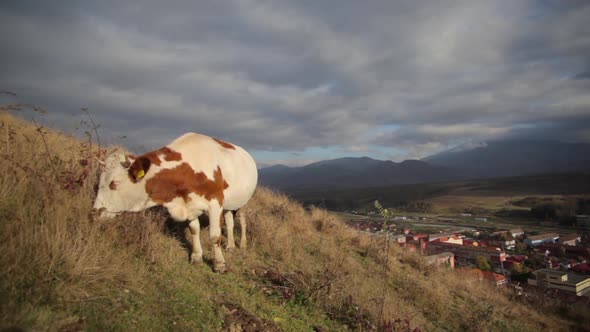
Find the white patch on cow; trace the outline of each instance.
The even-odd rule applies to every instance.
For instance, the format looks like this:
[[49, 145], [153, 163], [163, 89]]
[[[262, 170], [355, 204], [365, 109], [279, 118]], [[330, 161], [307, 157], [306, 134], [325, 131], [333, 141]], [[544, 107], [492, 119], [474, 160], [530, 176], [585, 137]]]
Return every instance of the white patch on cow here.
[[189, 210], [184, 202], [183, 198], [177, 197], [170, 202], [162, 204], [166, 207], [170, 215], [174, 220], [179, 221], [183, 221], [191, 219], [192, 220], [189, 216]]

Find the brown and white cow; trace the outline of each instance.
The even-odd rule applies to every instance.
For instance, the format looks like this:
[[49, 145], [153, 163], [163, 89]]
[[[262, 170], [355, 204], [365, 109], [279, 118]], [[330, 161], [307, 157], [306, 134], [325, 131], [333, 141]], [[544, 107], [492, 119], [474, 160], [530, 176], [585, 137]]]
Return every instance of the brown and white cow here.
[[[258, 176], [256, 164], [252, 157], [241, 147], [203, 135], [194, 133], [187, 133], [162, 148], [137, 157], [126, 155], [121, 151], [115, 150], [105, 159], [105, 169], [101, 175], [98, 193], [93, 207], [100, 212], [100, 217], [112, 217], [127, 211], [137, 212], [155, 206], [164, 206], [174, 220], [181, 221], [190, 220], [189, 227], [193, 236], [193, 245], [191, 259], [194, 264], [202, 262], [202, 249], [199, 236], [200, 226], [198, 217], [205, 212], [210, 218], [210, 238], [213, 245], [214, 263], [214, 270], [220, 272], [225, 271], [225, 261], [220, 247], [221, 239], [220, 221], [224, 217], [227, 225], [228, 249], [235, 248], [233, 229], [233, 213], [246, 204], [255, 191]], [[246, 247], [246, 226], [243, 214], [238, 213], [242, 231], [240, 247]]]

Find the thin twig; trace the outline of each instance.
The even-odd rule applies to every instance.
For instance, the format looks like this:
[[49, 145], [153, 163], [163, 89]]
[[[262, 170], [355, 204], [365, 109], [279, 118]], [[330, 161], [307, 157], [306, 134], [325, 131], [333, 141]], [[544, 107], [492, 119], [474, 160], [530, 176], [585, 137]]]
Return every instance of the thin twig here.
[[0, 124], [1, 124], [1, 128], [3, 128], [5, 132], [6, 140], [6, 153], [9, 154], [10, 152], [10, 135], [9, 131], [10, 131], [8, 124], [6, 124], [2, 121]]
[[49, 161], [54, 173], [54, 177], [58, 175], [57, 170], [53, 162], [51, 153], [50, 153], [48, 145], [43, 132], [42, 133], [43, 128], [37, 124], [34, 118], [32, 118], [32, 121], [40, 135], [44, 144], [44, 145]]
[[[389, 266], [389, 243], [388, 226], [388, 222], [391, 218], [391, 214], [389, 209], [383, 208], [379, 202], [375, 200], [374, 204], [383, 218], [382, 230], [385, 236], [385, 257], [383, 267], [383, 274], [384, 290], [386, 289], [387, 281]], [[384, 292], [380, 302], [379, 325], [384, 321], [385, 295], [386, 297], [385, 292]]]
[[92, 125], [92, 128], [91, 128], [95, 133], [97, 141], [99, 152], [99, 157], [100, 155], [101, 149], [101, 145], [100, 138], [98, 132], [98, 128], [101, 126], [96, 124], [94, 121], [87, 108], [82, 108], [81, 111], [85, 113], [89, 119]]

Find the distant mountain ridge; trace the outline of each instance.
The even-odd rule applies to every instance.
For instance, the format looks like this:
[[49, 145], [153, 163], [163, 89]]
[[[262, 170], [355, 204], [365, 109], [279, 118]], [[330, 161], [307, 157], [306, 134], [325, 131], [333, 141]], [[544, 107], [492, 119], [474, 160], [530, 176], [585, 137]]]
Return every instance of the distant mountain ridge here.
[[358, 158], [347, 157], [338, 159], [322, 161], [301, 167], [289, 167], [282, 165], [277, 165], [259, 170], [260, 182], [264, 185], [279, 189], [323, 187], [336, 188], [364, 187], [431, 182], [460, 179], [460, 174], [453, 170], [443, 166], [437, 166], [418, 160], [409, 160], [399, 163], [377, 160], [366, 157]]
[[459, 147], [418, 160], [408, 160], [398, 163], [391, 161], [383, 161], [365, 157], [358, 158], [350, 157], [321, 161], [301, 167], [289, 167], [282, 164], [260, 169], [259, 176], [261, 184], [278, 189], [288, 190], [311, 189], [340, 189], [426, 183], [481, 178], [492, 178], [590, 170], [590, 144], [529, 141], [494, 141], [477, 143]]
[[431, 164], [455, 169], [470, 178], [482, 178], [514, 176], [586, 170], [590, 170], [590, 144], [580, 143], [566, 143], [547, 141], [514, 140], [510, 141], [492, 141], [473, 145], [473, 148], [467, 149], [456, 148], [421, 159]]

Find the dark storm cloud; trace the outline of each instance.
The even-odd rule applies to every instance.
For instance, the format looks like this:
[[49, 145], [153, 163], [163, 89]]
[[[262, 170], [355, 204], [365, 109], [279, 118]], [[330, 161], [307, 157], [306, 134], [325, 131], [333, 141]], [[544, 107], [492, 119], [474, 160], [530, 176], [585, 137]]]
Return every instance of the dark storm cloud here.
[[587, 72], [581, 72], [575, 75], [573, 78], [579, 80], [589, 80], [590, 78], [590, 71], [585, 71]]
[[[82, 2], [4, 1], [0, 6], [0, 29], [10, 32], [0, 35], [2, 69], [0, 88], [17, 92], [22, 100], [47, 106], [56, 125], [68, 127], [81, 106], [90, 108], [107, 136], [128, 136], [128, 145], [153, 149], [186, 130], [205, 132], [258, 150], [302, 150], [309, 147], [335, 146], [345, 151], [369, 151], [374, 146], [394, 147], [415, 158], [462, 143], [492, 138], [548, 135], [555, 139], [590, 141], [586, 125], [590, 108], [588, 71], [590, 60], [590, 4], [584, 1], [459, 1], [455, 2], [377, 1], [260, 1], [252, 0], [210, 1], [148, 1], [140, 5], [109, 1]], [[375, 128], [397, 128], [383, 132]]]

